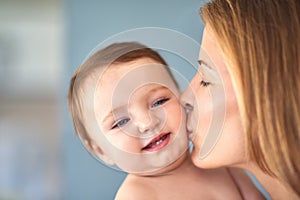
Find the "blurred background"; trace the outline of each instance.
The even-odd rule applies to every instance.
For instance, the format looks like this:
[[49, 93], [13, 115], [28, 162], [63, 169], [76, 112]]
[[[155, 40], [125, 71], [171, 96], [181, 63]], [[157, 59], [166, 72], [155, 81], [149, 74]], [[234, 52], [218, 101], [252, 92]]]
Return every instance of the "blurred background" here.
[[[203, 26], [199, 16], [199, 9], [203, 1], [199, 0], [181, 1], [183, 0], [145, 1], [137, 0], [117, 1], [91, 0], [87, 1], [77, 0], [0, 0], [0, 200], [52, 200], [113, 199], [114, 195], [126, 174], [109, 168], [101, 164], [89, 155], [74, 132], [68, 111], [67, 100], [68, 84], [71, 76], [76, 68], [96, 45], [113, 35], [130, 29], [144, 27], [159, 27], [173, 29], [187, 35], [200, 43]], [[193, 72], [187, 72], [192, 78]]]

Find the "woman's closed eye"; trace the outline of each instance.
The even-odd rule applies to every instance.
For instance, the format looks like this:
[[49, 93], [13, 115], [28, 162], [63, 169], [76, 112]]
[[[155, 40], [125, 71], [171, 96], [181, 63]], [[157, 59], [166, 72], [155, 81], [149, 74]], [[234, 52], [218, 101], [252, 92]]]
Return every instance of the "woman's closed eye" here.
[[211, 82], [203, 80], [206, 79], [213, 80], [212, 78], [213, 76], [211, 75], [215, 73], [213, 69], [212, 69], [205, 61], [201, 60], [198, 61], [199, 65], [199, 73], [201, 78], [202, 76], [202, 80], [200, 82], [200, 86], [205, 87], [209, 86], [210, 84], [211, 86]]
[[156, 100], [151, 106], [151, 108], [154, 108], [158, 106], [162, 105], [170, 99], [168, 98], [161, 98], [163, 99]]
[[201, 86], [206, 87], [210, 85], [212, 83], [202, 80], [201, 79], [200, 84]]
[[127, 124], [130, 120], [129, 118], [125, 118], [117, 120], [112, 126], [112, 129], [114, 129], [118, 127], [121, 127]]

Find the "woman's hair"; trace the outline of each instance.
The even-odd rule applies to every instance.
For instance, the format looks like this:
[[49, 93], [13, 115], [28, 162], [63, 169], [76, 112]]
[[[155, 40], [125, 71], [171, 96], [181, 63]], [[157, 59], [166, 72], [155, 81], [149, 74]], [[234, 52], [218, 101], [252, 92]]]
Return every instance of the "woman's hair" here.
[[87, 131], [86, 127], [84, 123], [83, 112], [82, 112], [85, 107], [83, 99], [85, 98], [85, 92], [84, 87], [96, 87], [90, 83], [86, 84], [86, 81], [90, 78], [96, 79], [100, 76], [99, 69], [111, 66], [112, 65], [123, 64], [143, 58], [147, 58], [151, 59], [156, 62], [165, 66], [171, 77], [174, 81], [177, 87], [178, 86], [176, 81], [167, 65], [165, 61], [157, 52], [146, 46], [136, 42], [122, 42], [120, 43], [114, 43], [104, 48], [99, 50], [92, 55], [80, 66], [77, 69], [74, 73], [70, 81], [68, 97], [69, 111], [70, 111], [75, 131], [75, 133], [88, 142], [90, 141], [90, 137]]
[[230, 74], [237, 97], [247, 137], [247, 147], [249, 156], [264, 172], [276, 177], [285, 183], [300, 196], [300, 0], [215, 0], [201, 7], [201, 14], [204, 21], [215, 37], [221, 49]]

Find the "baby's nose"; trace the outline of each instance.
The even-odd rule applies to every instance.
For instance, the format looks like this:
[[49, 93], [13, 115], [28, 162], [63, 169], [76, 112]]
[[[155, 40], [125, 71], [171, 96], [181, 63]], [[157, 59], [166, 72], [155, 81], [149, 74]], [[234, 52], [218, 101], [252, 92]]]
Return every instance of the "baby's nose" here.
[[160, 121], [156, 116], [149, 113], [148, 114], [143, 116], [140, 118], [136, 120], [136, 124], [138, 127], [140, 133], [147, 133], [151, 131], [151, 132], [158, 126]]

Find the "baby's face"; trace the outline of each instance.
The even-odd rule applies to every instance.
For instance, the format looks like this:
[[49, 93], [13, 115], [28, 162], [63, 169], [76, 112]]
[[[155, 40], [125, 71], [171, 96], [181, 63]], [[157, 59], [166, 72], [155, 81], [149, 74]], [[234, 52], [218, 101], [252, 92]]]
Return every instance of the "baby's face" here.
[[99, 81], [94, 98], [94, 107], [96, 120], [102, 133], [110, 145], [109, 150], [110, 155], [118, 167], [128, 172], [135, 173], [142, 173], [161, 169], [172, 163], [184, 154], [188, 148], [188, 142], [185, 125], [185, 114], [178, 100], [179, 93], [172, 79], [167, 71], [162, 65], [155, 63], [150, 58], [144, 58], [136, 61], [124, 64], [112, 66], [109, 70], [105, 72]]

